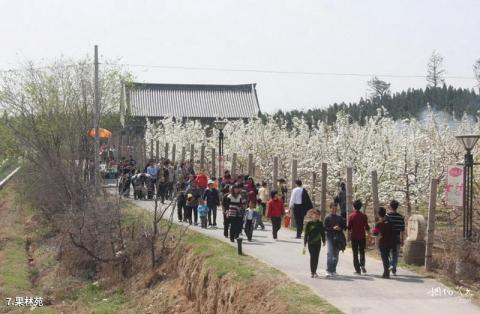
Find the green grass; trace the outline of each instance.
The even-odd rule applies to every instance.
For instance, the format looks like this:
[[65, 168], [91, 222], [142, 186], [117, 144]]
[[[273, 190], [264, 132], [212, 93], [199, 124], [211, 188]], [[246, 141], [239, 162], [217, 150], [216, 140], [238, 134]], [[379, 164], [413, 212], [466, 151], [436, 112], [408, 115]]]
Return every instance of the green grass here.
[[282, 299], [287, 300], [288, 306], [288, 314], [299, 314], [316, 313], [320, 310], [322, 310], [326, 313], [331, 313], [333, 314], [342, 312], [331, 305], [328, 302], [314, 294], [310, 289], [302, 285], [290, 281], [283, 285], [282, 285], [274, 289], [274, 293], [280, 296]]
[[97, 314], [102, 314], [115, 313], [119, 311], [126, 302], [127, 300], [123, 290], [118, 289], [114, 291], [107, 291], [97, 285], [90, 282], [81, 288], [75, 290], [73, 294], [67, 297], [72, 300], [77, 301], [85, 305], [88, 305], [92, 313]]
[[246, 256], [238, 256], [236, 248], [217, 240], [213, 240], [212, 238], [190, 230], [186, 235], [185, 242], [193, 248], [195, 254], [204, 256], [207, 265], [211, 265], [217, 276], [220, 278], [229, 273], [233, 273], [236, 280], [247, 280], [256, 275], [256, 266], [253, 259]]
[[0, 281], [2, 282], [4, 294], [10, 294], [19, 291], [26, 291], [30, 289], [31, 285], [29, 277], [30, 276], [28, 266], [26, 262], [27, 258], [26, 254], [24, 241], [20, 239], [16, 239], [15, 241], [9, 241], [8, 243], [2, 252], [3, 257], [3, 261], [0, 265]]

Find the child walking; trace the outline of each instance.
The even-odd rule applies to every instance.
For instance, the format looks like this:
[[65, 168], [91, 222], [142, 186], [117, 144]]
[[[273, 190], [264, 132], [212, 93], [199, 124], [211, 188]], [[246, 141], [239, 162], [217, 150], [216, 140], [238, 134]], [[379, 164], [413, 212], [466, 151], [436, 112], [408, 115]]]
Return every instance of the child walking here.
[[380, 252], [383, 264], [384, 271], [382, 277], [383, 278], [390, 278], [390, 274], [389, 265], [390, 267], [389, 258], [390, 252], [394, 249], [395, 245], [394, 236], [394, 232], [392, 223], [386, 218], [386, 209], [383, 207], [379, 207], [378, 214], [380, 221], [376, 223], [372, 234], [378, 237], [379, 245]]
[[323, 224], [321, 220], [321, 212], [318, 210], [311, 210], [310, 213], [312, 220], [307, 223], [305, 228], [304, 245], [304, 249], [308, 245], [308, 249], [310, 256], [310, 263], [311, 277], [314, 278], [318, 277], [317, 271], [319, 256], [321, 248], [322, 242], [325, 247], [325, 229]]
[[256, 214], [255, 225], [254, 229], [256, 230], [260, 225], [261, 229], [261, 230], [265, 230], [265, 227], [262, 218], [264, 214], [265, 210], [261, 200], [259, 198], [257, 201], [256, 210], [255, 208]]
[[198, 206], [197, 211], [200, 218], [201, 226], [201, 228], [206, 229], [207, 227], [207, 220], [209, 209], [207, 205], [205, 200], [200, 200], [200, 204]]
[[244, 217], [245, 227], [245, 231], [248, 241], [251, 242], [252, 240], [254, 225], [257, 215], [255, 206], [255, 202], [250, 201], [249, 206], [246, 211]]

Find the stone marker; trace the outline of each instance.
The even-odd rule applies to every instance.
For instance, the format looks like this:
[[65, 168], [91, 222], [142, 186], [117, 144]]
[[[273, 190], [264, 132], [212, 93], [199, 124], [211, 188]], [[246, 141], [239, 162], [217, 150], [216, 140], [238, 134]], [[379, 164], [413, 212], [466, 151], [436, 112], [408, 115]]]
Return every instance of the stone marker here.
[[421, 215], [415, 214], [410, 217], [408, 221], [407, 238], [404, 245], [403, 254], [405, 263], [414, 265], [423, 266], [425, 262], [425, 254], [426, 244], [425, 240], [427, 224], [425, 218]]

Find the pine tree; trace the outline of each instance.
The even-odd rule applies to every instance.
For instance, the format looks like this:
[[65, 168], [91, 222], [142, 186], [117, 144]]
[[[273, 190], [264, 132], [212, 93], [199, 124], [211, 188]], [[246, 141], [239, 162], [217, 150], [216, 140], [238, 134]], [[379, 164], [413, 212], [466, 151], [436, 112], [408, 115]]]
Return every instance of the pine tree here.
[[443, 57], [435, 51], [434, 50], [431, 56], [427, 65], [427, 76], [426, 78], [429, 86], [436, 88], [445, 83], [444, 77], [445, 73], [445, 71], [443, 67]]

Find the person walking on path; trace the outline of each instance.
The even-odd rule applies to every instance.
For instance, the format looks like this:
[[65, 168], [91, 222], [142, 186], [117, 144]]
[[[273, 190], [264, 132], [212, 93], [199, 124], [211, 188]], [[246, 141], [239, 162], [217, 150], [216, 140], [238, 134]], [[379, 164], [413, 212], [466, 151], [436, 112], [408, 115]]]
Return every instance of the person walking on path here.
[[190, 183], [186, 193], [192, 196], [191, 198], [187, 198], [187, 205], [191, 207], [190, 216], [190, 223], [192, 219], [192, 212], [193, 214], [193, 223], [194, 225], [198, 225], [198, 213], [197, 209], [199, 202], [201, 198], [200, 191], [196, 185], [196, 183], [193, 179]]
[[200, 220], [201, 224], [201, 228], [206, 229], [207, 227], [207, 218], [209, 209], [207, 205], [205, 200], [200, 200], [200, 202], [197, 208], [197, 210]]
[[152, 199], [156, 192], [155, 191], [158, 173], [159, 173], [159, 169], [157, 165], [152, 161], [151, 161], [148, 166], [146, 170], [146, 172], [149, 176], [148, 185], [148, 190], [147, 195], [148, 193], [148, 199]]
[[222, 190], [223, 197], [222, 200], [222, 211], [223, 215], [224, 233], [224, 237], [227, 238], [229, 237], [229, 233], [228, 233], [230, 225], [230, 222], [228, 216], [228, 205], [230, 188], [227, 184]]
[[325, 218], [324, 223], [325, 228], [326, 232], [327, 246], [327, 267], [326, 276], [328, 277], [337, 275], [336, 268], [338, 263], [339, 255], [339, 251], [345, 249], [346, 244], [346, 240], [343, 231], [345, 228], [345, 221], [341, 215], [337, 215], [338, 205], [335, 203], [331, 203], [330, 206], [331, 213]]
[[248, 203], [252, 202], [256, 203], [257, 199], [257, 194], [258, 192], [254, 181], [252, 177], [248, 177], [244, 188], [247, 194], [248, 198]]
[[394, 239], [394, 232], [393, 227], [386, 217], [386, 210], [383, 206], [378, 209], [378, 214], [380, 221], [376, 223], [372, 234], [378, 237], [379, 248], [384, 270], [382, 278], [390, 278], [390, 271], [389, 269], [390, 265], [389, 260], [389, 256], [390, 252], [394, 249], [395, 244]]
[[306, 214], [309, 210], [313, 208], [313, 206], [309, 195], [305, 188], [302, 187], [302, 181], [297, 179], [295, 182], [296, 186], [292, 191], [292, 192], [289, 204], [289, 208], [293, 211], [297, 232], [296, 238], [300, 240], [303, 230], [304, 218]]
[[353, 253], [353, 262], [355, 270], [355, 274], [360, 275], [361, 273], [365, 274], [367, 272], [365, 266], [366, 232], [370, 232], [370, 228], [368, 224], [368, 216], [361, 212], [361, 209], [363, 205], [361, 200], [355, 200], [353, 203], [354, 212], [349, 215], [347, 225]]
[[186, 218], [186, 214], [183, 214], [187, 211], [185, 209], [187, 201], [187, 196], [185, 192], [186, 191], [181, 190], [178, 195], [177, 200], [177, 217], [179, 221], [180, 222], [184, 221], [184, 218]]
[[403, 216], [397, 212], [399, 206], [399, 202], [395, 200], [392, 200], [389, 207], [390, 211], [386, 215], [387, 219], [392, 225], [394, 233], [394, 247], [391, 251], [390, 258], [390, 269], [393, 275], [396, 275], [399, 254], [401, 245], [403, 246], [404, 233], [405, 229], [405, 222]]
[[250, 202], [248, 207], [245, 213], [244, 218], [245, 229], [245, 233], [249, 242], [253, 241], [252, 240], [253, 232], [255, 221], [257, 219], [256, 215], [257, 215], [255, 208], [255, 202]]
[[308, 243], [308, 249], [310, 256], [310, 267], [312, 279], [318, 277], [317, 271], [319, 256], [321, 248], [322, 242], [325, 247], [326, 240], [325, 239], [325, 231], [323, 223], [320, 219], [321, 217], [321, 212], [318, 210], [311, 210], [310, 213], [312, 220], [307, 223], [305, 227], [304, 246], [305, 248]]
[[259, 190], [258, 191], [258, 199], [260, 200], [260, 204], [262, 207], [262, 215], [265, 216], [266, 214], [266, 203], [268, 202], [269, 196], [269, 191], [267, 186], [267, 182], [263, 181], [261, 186]]
[[278, 179], [279, 192], [281, 197], [282, 202], [285, 203], [286, 201], [287, 194], [288, 190], [286, 181], [284, 180], [286, 179], [280, 178], [282, 179]]
[[271, 219], [272, 225], [272, 229], [273, 239], [277, 239], [278, 232], [281, 227], [281, 219], [285, 212], [284, 204], [280, 196], [277, 191], [271, 191], [271, 198], [267, 204], [267, 217]]
[[242, 230], [242, 226], [243, 222], [242, 218], [243, 204], [242, 199], [240, 194], [241, 186], [235, 185], [232, 189], [230, 194], [228, 196], [228, 209], [227, 214], [230, 226], [230, 241], [233, 242], [238, 238]]
[[[265, 227], [263, 221], [263, 217], [265, 214], [265, 210], [264, 205], [263, 207], [260, 199], [257, 201], [255, 212], [256, 210], [256, 216], [254, 229], [256, 230], [260, 225], [261, 229], [261, 230], [265, 230]], [[265, 206], [266, 208], [266, 203]]]
[[[208, 211], [208, 226], [216, 228], [217, 224], [216, 223], [217, 212], [217, 208], [220, 204], [219, 195], [218, 190], [214, 187], [214, 183], [213, 179], [208, 181], [208, 186], [201, 198], [205, 200], [209, 210]], [[212, 218], [212, 214], [213, 216], [213, 221]]]
[[335, 203], [339, 204], [341, 216], [345, 219], [347, 219], [347, 214], [346, 195], [346, 186], [344, 182], [343, 181], [340, 185], [340, 188], [335, 198]]
[[159, 169], [158, 173], [157, 182], [157, 197], [161, 198], [161, 202], [163, 205], [166, 197], [168, 183], [168, 179], [169, 175], [168, 174], [168, 170], [163, 162], [162, 162]]

